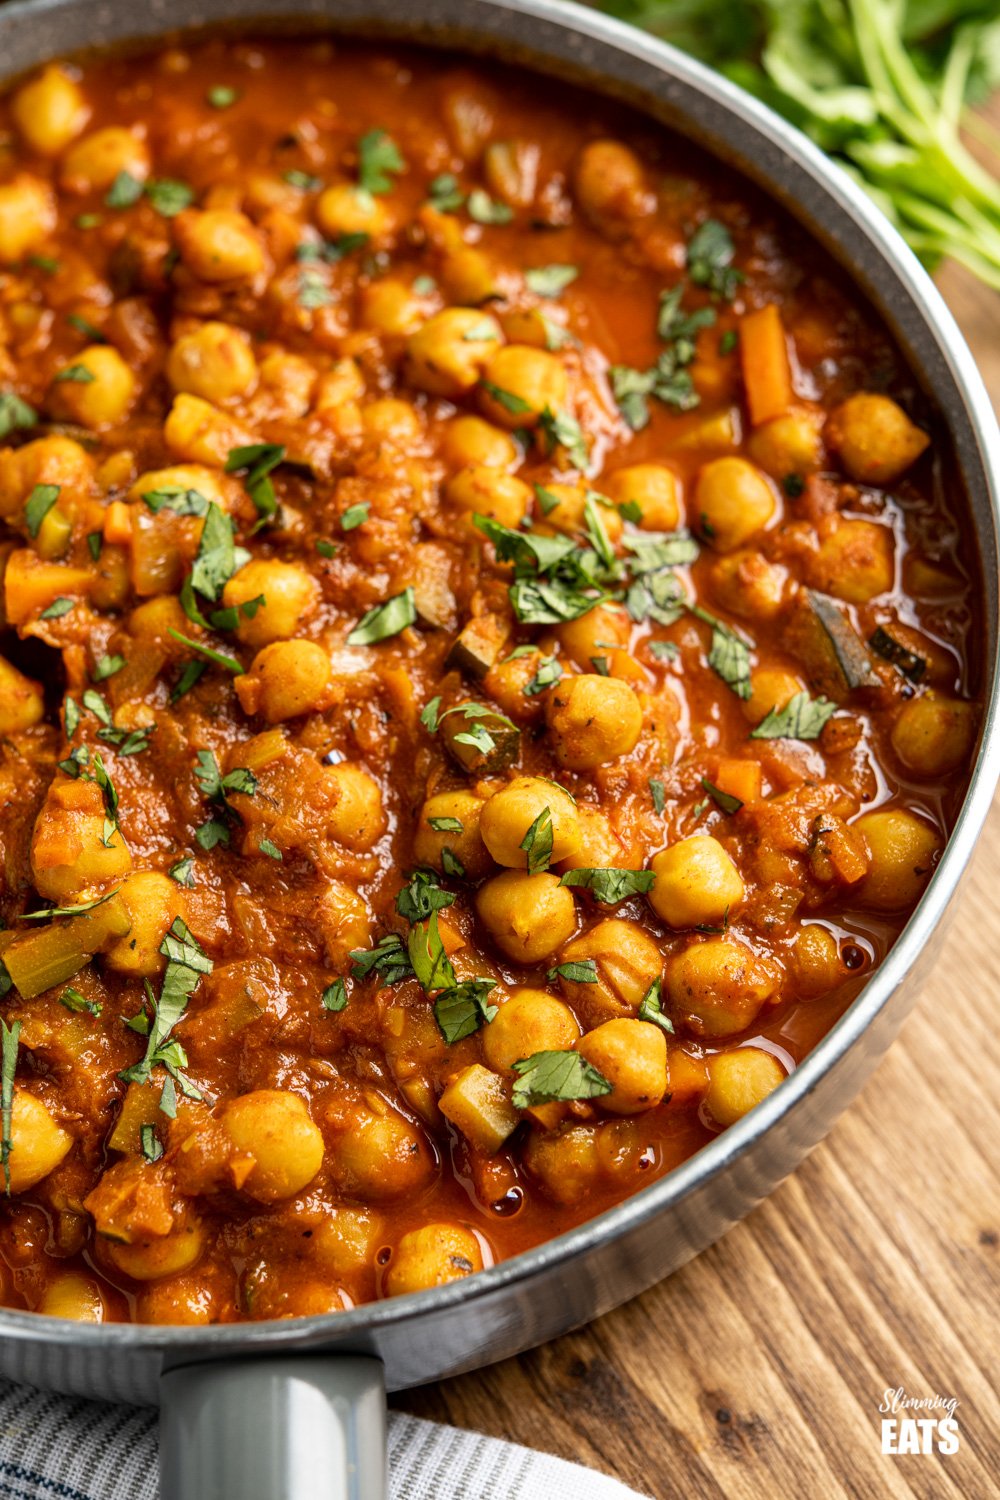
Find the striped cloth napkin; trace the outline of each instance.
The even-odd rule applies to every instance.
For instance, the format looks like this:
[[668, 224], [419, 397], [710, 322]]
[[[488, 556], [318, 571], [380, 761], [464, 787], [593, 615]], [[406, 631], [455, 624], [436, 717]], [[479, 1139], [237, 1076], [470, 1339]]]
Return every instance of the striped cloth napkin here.
[[[0, 1497], [4, 1500], [157, 1500], [157, 1416], [150, 1408], [111, 1405], [50, 1393], [0, 1379]], [[644, 1500], [614, 1479], [557, 1458], [496, 1439], [391, 1412], [389, 1424], [390, 1500]]]

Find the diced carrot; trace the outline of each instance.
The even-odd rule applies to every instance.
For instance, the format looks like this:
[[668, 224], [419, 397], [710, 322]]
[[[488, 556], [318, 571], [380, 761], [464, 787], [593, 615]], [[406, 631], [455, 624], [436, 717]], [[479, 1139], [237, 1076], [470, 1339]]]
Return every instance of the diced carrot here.
[[704, 1059], [696, 1057], [679, 1045], [670, 1045], [668, 1049], [668, 1091], [671, 1104], [686, 1104], [707, 1090], [708, 1074]]
[[720, 760], [713, 782], [719, 790], [737, 798], [744, 804], [759, 801], [762, 793], [762, 769], [759, 762], [752, 760], [732, 758]]
[[125, 546], [130, 544], [132, 537], [132, 508], [123, 501], [112, 501], [105, 511], [103, 531], [105, 542]]
[[616, 648], [607, 653], [599, 653], [606, 656], [609, 676], [637, 684], [649, 685], [651, 680], [649, 675], [639, 662], [624, 649]]
[[779, 309], [774, 303], [740, 318], [740, 349], [746, 395], [752, 426], [758, 426], [785, 414], [791, 404], [793, 396], [788, 344]]

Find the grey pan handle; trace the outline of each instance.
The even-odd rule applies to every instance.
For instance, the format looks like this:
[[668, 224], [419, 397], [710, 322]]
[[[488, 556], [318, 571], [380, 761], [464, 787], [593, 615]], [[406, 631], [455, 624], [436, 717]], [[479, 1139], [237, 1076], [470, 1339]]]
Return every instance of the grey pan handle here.
[[384, 1371], [379, 1360], [349, 1354], [209, 1362], [172, 1368], [161, 1376], [160, 1455], [160, 1500], [387, 1500]]

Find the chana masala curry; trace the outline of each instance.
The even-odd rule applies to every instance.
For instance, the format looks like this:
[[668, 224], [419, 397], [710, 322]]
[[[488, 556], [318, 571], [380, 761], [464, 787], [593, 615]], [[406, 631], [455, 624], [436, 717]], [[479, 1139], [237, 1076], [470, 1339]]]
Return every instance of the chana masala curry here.
[[306, 40], [215, 40], [144, 55], [46, 66], [0, 104], [0, 498], [4, 628], [0, 674], [2, 1129], [0, 1296], [5, 1305], [78, 1319], [198, 1324], [326, 1312], [463, 1278], [606, 1209], [682, 1161], [770, 1094], [842, 1013], [892, 944], [930, 876], [961, 801], [977, 731], [975, 561], [947, 453], [909, 375], [870, 311], [802, 233], [683, 141], [588, 97], [456, 57]]

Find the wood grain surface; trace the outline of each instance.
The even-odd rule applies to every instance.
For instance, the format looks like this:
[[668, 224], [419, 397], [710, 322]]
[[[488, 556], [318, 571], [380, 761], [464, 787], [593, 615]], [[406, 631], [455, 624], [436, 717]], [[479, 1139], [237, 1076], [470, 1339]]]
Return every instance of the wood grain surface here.
[[[395, 1397], [398, 1408], [554, 1452], [613, 1474], [655, 1500], [875, 1497], [978, 1500], [1000, 1495], [1000, 834], [1000, 806], [996, 806], [960, 895], [956, 915], [912, 1018], [861, 1096], [797, 1173], [724, 1240], [649, 1293], [574, 1335], [484, 1371]], [[911, 1394], [957, 1397], [960, 1449], [954, 1456], [882, 1456], [878, 1406], [885, 1389], [903, 1386]], [[949, 266], [938, 279], [983, 370], [995, 404], [1000, 406], [1000, 298]]]

